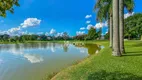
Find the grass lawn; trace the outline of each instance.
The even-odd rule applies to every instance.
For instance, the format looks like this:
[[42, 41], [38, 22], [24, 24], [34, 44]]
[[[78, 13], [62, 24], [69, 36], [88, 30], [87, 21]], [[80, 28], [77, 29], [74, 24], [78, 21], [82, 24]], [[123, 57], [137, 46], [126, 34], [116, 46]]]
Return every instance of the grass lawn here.
[[52, 80], [142, 80], [142, 41], [127, 41], [125, 42], [126, 54], [125, 54], [121, 57], [115, 57], [111, 56], [112, 51], [111, 50], [108, 46], [109, 46], [109, 42], [107, 41], [96, 41], [96, 42], [91, 41], [87, 43], [96, 43], [104, 46], [105, 47], [104, 49], [100, 51], [100, 53], [96, 55], [92, 55], [92, 56], [84, 60], [78, 64], [76, 65], [74, 65], [63, 70], [53, 77]]

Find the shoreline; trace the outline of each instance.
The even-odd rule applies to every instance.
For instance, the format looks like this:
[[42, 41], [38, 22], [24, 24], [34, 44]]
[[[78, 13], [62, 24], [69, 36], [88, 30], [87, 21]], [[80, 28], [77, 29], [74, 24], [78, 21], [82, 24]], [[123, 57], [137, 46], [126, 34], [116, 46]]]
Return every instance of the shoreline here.
[[[142, 57], [141, 50], [138, 56], [137, 52], [141, 49], [141, 45], [138, 44], [142, 44], [142, 42], [140, 41], [127, 41], [125, 42], [126, 50], [127, 54], [123, 54], [123, 56], [121, 57], [113, 57], [111, 54], [111, 49], [109, 47], [109, 42], [107, 41], [98, 41], [96, 42], [87, 42], [89, 43], [93, 43], [101, 45], [103, 45], [105, 48], [100, 51], [99, 54], [90, 56], [90, 57], [82, 61], [75, 65], [70, 66], [63, 70], [62, 70], [52, 77], [51, 80], [92, 80], [96, 78], [99, 80], [102, 80], [102, 78], [110, 80], [111, 79], [119, 80], [123, 79], [130, 80], [130, 79], [137, 80], [141, 80], [142, 78], [142, 67], [141, 69], [142, 63]], [[129, 52], [134, 52], [133, 55]], [[137, 62], [138, 60], [139, 62], [139, 63]], [[136, 45], [138, 46], [135, 46]]]

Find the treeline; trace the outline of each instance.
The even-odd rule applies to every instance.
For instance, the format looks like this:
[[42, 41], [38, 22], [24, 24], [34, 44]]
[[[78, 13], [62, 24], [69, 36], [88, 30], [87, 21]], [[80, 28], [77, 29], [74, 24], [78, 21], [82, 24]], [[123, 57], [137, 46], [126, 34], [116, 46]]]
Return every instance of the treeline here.
[[50, 36], [42, 35], [34, 35], [36, 34], [31, 35], [27, 35], [15, 36], [11, 36], [7, 34], [0, 35], [0, 42], [19, 42], [34, 41], [46, 41], [61, 40], [93, 40], [108, 39], [109, 37], [107, 33], [105, 36], [101, 36], [102, 33], [100, 28], [98, 31], [94, 28], [92, 27], [88, 32], [88, 34], [84, 34], [73, 36], [72, 37], [67, 34], [69, 33], [65, 32], [63, 35], [53, 36], [55, 35]]
[[99, 29], [98, 30], [93, 27], [92, 26], [88, 32], [88, 34], [84, 34], [75, 36], [72, 38], [75, 40], [108, 40], [109, 38], [109, 36], [107, 32], [105, 35], [102, 35], [102, 29], [101, 28]]
[[142, 41], [142, 13], [138, 13], [134, 14], [135, 15], [128, 17], [126, 20], [125, 18], [124, 29], [124, 37], [130, 40], [136, 39], [134, 40], [140, 40], [141, 39]]
[[36, 34], [31, 35], [27, 35], [15, 36], [11, 36], [7, 34], [3, 34], [5, 35], [0, 35], [0, 42], [19, 42], [32, 41], [46, 41], [59, 40], [72, 40], [72, 37], [67, 36], [63, 35], [65, 36], [55, 36], [57, 37], [53, 36], [39, 35], [34, 35]]

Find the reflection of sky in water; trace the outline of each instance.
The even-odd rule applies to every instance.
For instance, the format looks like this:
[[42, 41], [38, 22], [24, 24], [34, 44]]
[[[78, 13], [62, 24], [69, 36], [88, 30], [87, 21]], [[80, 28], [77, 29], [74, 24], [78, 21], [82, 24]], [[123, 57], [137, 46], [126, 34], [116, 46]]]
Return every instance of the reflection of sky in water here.
[[[32, 43], [28, 44], [9, 44], [3, 45], [5, 44], [0, 45], [0, 74], [6, 75], [4, 76], [0, 76], [0, 80], [9, 80], [9, 79], [14, 78], [12, 80], [33, 80], [33, 76], [34, 76], [34, 80], [41, 80], [41, 76], [45, 75], [47, 72], [51, 72], [56, 71], [62, 68], [63, 68], [68, 65], [74, 63], [74, 61], [82, 60], [83, 59], [90, 55], [91, 54], [88, 54], [88, 49], [89, 50], [91, 50], [93, 49], [89, 49], [88, 44], [87, 47], [78, 47], [74, 45], [68, 43], [64, 44], [56, 43]], [[21, 79], [21, 74], [28, 77]], [[14, 75], [18, 75], [15, 78], [11, 77]], [[98, 50], [93, 50], [93, 51], [95, 51], [97, 53], [100, 51]], [[89, 51], [89, 52], [93, 52], [92, 51]]]
[[0, 58], [0, 64], [4, 63], [3, 62], [2, 58], [1, 60]]
[[[35, 52], [35, 53], [40, 51], [44, 51], [47, 50], [45, 51], [50, 50], [53, 54], [56, 50], [57, 49], [62, 49], [63, 46], [62, 45], [52, 46], [55, 44], [51, 43], [47, 43], [46, 46], [43, 47], [39, 42], [38, 45], [37, 45], [33, 48], [32, 48], [29, 46], [27, 46], [31, 48], [30, 49], [26, 48], [26, 50], [23, 44], [20, 44], [18, 48], [14, 45], [13, 44], [9, 45], [10, 44], [6, 45], [2, 45], [4, 44], [0, 45], [1, 47], [0, 53], [7, 53], [12, 54], [16, 56], [21, 56], [28, 60], [29, 62], [34, 63], [38, 63], [43, 61], [43, 57], [42, 59], [41, 54], [32, 54], [34, 53], [31, 54], [30, 52]], [[2, 63], [2, 60], [0, 60], [0, 63]], [[3, 47], [4, 50], [2, 50]], [[29, 45], [31, 44], [27, 44]]]
[[[64, 44], [47, 43], [41, 44], [43, 43], [38, 43], [36, 44], [21, 44], [17, 45], [13, 44], [8, 44], [6, 45], [2, 44], [0, 45], [1, 49], [0, 48], [0, 53], [7, 53], [12, 54], [16, 56], [20, 56], [23, 57], [29, 61], [29, 62], [34, 63], [38, 63], [44, 61], [44, 60], [41, 54], [38, 54], [38, 53], [46, 51], [50, 53], [55, 53], [57, 50], [57, 52], [62, 50], [62, 52], [68, 52], [70, 48], [74, 50], [74, 51], [77, 50], [81, 53], [88, 53], [88, 49], [87, 51], [86, 47], [76, 47], [73, 45], [68, 43]], [[99, 50], [97, 50], [93, 53], [97, 53], [95, 54], [99, 53]], [[102, 46], [98, 46], [102, 49], [105, 47]], [[0, 63], [2, 63], [2, 60], [0, 60]]]
[[101, 45], [101, 49], [104, 49], [106, 47], [102, 46]]

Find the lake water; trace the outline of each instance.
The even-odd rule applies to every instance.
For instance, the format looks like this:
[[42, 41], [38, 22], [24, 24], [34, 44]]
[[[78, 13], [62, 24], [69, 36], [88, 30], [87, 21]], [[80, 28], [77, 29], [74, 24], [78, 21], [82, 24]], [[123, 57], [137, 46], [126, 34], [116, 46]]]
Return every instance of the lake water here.
[[54, 72], [57, 72], [64, 68], [65, 68], [75, 63], [76, 62], [81, 60], [89, 56], [89, 55], [96, 54], [100, 51], [102, 47], [98, 45], [94, 44], [73, 44], [65, 43], [67, 44], [55, 43], [26, 43], [24, 44], [0, 44], [0, 80], [41, 80], [50, 74]]

